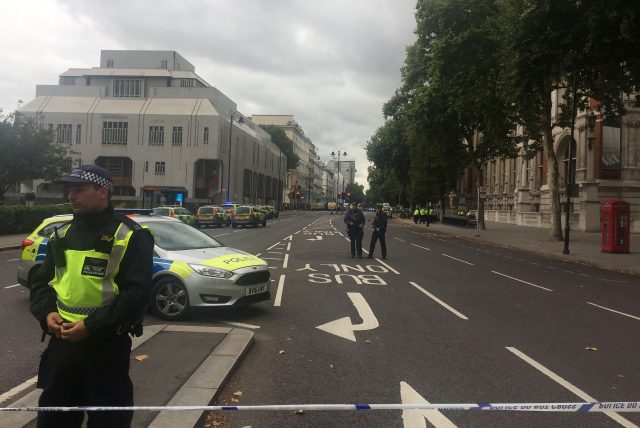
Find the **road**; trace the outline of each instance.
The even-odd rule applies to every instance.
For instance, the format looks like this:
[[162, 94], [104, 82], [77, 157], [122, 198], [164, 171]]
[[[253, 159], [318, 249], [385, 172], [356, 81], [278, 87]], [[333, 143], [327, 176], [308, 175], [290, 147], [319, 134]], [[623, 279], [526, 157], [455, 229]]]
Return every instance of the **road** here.
[[[387, 235], [389, 259], [351, 259], [341, 217], [308, 213], [286, 222], [271, 231], [272, 245], [258, 249], [269, 261], [276, 284], [282, 284], [272, 301], [236, 312], [229, 320], [253, 326], [256, 342], [220, 396], [219, 403], [239, 405], [357, 403], [406, 403], [425, 400], [433, 403], [520, 402], [561, 402], [638, 400], [640, 353], [640, 292], [636, 278], [430, 233], [425, 229], [391, 222]], [[637, 426], [640, 422], [638, 414], [517, 413], [513, 412], [335, 411], [264, 411], [260, 412], [228, 412], [214, 416], [221, 426], [242, 427], [296, 426], [301, 427], [356, 426], [414, 427], [423, 426], [538, 427]], [[365, 248], [371, 236], [365, 233]]]
[[[272, 274], [272, 300], [240, 309], [198, 311], [186, 324], [210, 325], [225, 324], [252, 329], [256, 341], [221, 393], [218, 403], [241, 405], [274, 404], [407, 403], [426, 400], [433, 403], [637, 401], [640, 382], [640, 294], [638, 278], [432, 233], [423, 226], [402, 225], [392, 219], [387, 233], [388, 259], [351, 259], [341, 217], [324, 213], [301, 213], [270, 221], [266, 229], [211, 229], [206, 232], [228, 245], [258, 254], [269, 263]], [[640, 426], [639, 413], [604, 414], [378, 410], [374, 411], [273, 411], [215, 413], [213, 421], [223, 427], [262, 427], [285, 426], [308, 427], [352, 426], [375, 427], [469, 426], [486, 427], [599, 427]], [[0, 252], [0, 291], [4, 309], [0, 314], [3, 343], [0, 368], [0, 393], [36, 375], [38, 357], [43, 348], [39, 328], [28, 312], [28, 291], [14, 286], [17, 251]], [[146, 325], [163, 323], [149, 314]], [[368, 247], [371, 232], [368, 226], [363, 243]]]

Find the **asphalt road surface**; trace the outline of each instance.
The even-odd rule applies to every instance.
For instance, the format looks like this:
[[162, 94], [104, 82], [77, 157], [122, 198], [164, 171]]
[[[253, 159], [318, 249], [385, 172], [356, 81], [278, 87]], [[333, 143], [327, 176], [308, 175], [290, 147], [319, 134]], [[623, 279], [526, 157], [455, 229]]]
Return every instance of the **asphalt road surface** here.
[[[269, 263], [272, 275], [272, 300], [243, 308], [198, 311], [184, 324], [211, 325], [225, 324], [252, 329], [256, 341], [220, 394], [218, 404], [244, 405], [390, 403], [430, 402], [435, 403], [498, 403], [620, 401], [640, 401], [640, 291], [638, 278], [432, 233], [423, 226], [403, 226], [391, 220], [387, 233], [388, 259], [382, 261], [378, 247], [374, 259], [351, 259], [341, 215], [302, 212], [269, 221], [267, 228], [211, 229], [205, 231], [227, 245], [257, 254]], [[211, 426], [232, 427], [352, 427], [454, 427], [631, 427], [640, 425], [639, 413], [562, 413], [395, 410], [357, 411], [257, 411], [213, 413], [208, 421]], [[40, 328], [28, 311], [28, 291], [16, 285], [15, 270], [19, 251], [0, 252], [0, 333], [3, 343], [0, 354], [0, 394], [34, 377], [44, 344], [40, 343]], [[371, 229], [368, 221], [363, 243], [367, 250]], [[145, 322], [149, 325], [163, 322], [149, 315]]]

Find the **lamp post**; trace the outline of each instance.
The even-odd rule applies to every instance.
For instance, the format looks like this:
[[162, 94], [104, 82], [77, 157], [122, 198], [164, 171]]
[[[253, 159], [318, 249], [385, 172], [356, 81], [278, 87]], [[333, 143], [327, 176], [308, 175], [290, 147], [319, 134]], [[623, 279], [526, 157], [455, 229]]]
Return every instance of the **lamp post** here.
[[[234, 118], [235, 111], [230, 114], [230, 124], [229, 141], [228, 166], [227, 189], [227, 198], [226, 202], [230, 202], [230, 191], [231, 177], [230, 173], [231, 169], [231, 153], [232, 133]], [[241, 115], [237, 122], [243, 123], [243, 119]]]
[[569, 141], [567, 167], [566, 188], [567, 202], [566, 200], [565, 223], [565, 230], [563, 254], [567, 255], [570, 254], [569, 246], [570, 234], [570, 206], [572, 193], [574, 185], [572, 178], [572, 170], [571, 166], [572, 162], [572, 147], [575, 140], [574, 137], [575, 122], [577, 111], [576, 93], [577, 89], [577, 73], [574, 73], [573, 78], [573, 83], [571, 123], [571, 140]]
[[309, 170], [309, 174], [308, 193], [308, 200], [307, 202], [309, 210], [311, 210], [311, 205], [312, 201], [311, 190], [312, 182], [313, 178], [314, 170], [313, 166], [310, 166]]
[[340, 189], [340, 161], [341, 157], [346, 156], [347, 156], [347, 152], [342, 149], [338, 149], [337, 154], [333, 152], [332, 150], [331, 155], [334, 160], [337, 156], [338, 165], [337, 163], [337, 175], [338, 173], [336, 184], [337, 190], [333, 193], [336, 194]]
[[595, 137], [593, 133], [597, 118], [595, 114], [594, 114], [592, 110], [589, 115], [587, 117], [587, 122], [589, 130], [589, 133], [587, 139], [588, 145], [588, 149], [592, 151], [593, 144]]

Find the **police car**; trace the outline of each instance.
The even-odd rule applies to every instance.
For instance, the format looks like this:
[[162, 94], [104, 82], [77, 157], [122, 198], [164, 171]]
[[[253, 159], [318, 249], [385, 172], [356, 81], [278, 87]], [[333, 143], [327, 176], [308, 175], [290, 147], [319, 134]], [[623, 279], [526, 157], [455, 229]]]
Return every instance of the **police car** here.
[[[149, 303], [150, 309], [159, 317], [166, 320], [175, 320], [187, 317], [193, 307], [224, 307], [250, 304], [270, 299], [270, 271], [265, 261], [251, 254], [225, 246], [208, 235], [173, 218], [159, 216], [129, 215], [130, 218], [151, 231], [155, 240], [153, 263], [153, 285]], [[46, 254], [46, 245], [55, 228], [70, 220], [70, 214], [46, 218], [22, 243], [21, 259], [18, 265], [18, 282], [29, 288]]]

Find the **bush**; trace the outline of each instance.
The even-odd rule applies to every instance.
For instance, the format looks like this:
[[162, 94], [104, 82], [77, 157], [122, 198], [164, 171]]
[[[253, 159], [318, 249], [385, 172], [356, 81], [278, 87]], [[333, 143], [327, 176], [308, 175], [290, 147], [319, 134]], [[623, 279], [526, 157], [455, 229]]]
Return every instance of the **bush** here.
[[46, 218], [54, 215], [71, 213], [70, 205], [64, 204], [62, 205], [37, 205], [33, 206], [17, 205], [0, 205], [0, 234], [12, 234], [29, 233]]

